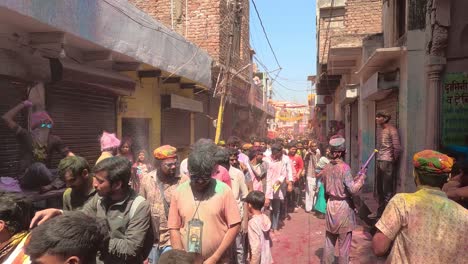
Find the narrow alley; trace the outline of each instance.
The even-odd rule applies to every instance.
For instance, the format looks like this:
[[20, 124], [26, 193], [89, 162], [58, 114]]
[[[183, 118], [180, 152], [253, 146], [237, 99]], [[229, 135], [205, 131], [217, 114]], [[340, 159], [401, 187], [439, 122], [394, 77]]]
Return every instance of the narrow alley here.
[[[272, 252], [274, 263], [315, 264], [320, 263], [323, 251], [325, 240], [325, 220], [317, 218], [314, 214], [306, 213], [302, 208], [296, 213], [290, 213], [291, 220], [286, 220], [285, 225], [277, 237], [277, 241], [273, 241]], [[371, 235], [365, 231], [363, 226], [359, 226], [353, 233], [353, 237], [350, 255], [350, 263], [371, 264], [381, 264], [385, 263], [385, 259], [379, 258], [372, 253], [371, 242]]]

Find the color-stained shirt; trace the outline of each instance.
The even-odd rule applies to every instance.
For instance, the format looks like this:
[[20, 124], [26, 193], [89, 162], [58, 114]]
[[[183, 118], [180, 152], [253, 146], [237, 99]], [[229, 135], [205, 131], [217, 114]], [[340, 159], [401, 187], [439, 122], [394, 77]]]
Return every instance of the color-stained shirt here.
[[304, 165], [305, 173], [306, 177], [315, 177], [315, 170], [318, 162], [321, 156], [320, 155], [320, 150], [317, 149], [315, 153], [309, 152], [305, 155], [304, 161]]
[[251, 179], [249, 180], [252, 181], [253, 189], [254, 190], [258, 191], [265, 192], [265, 186], [264, 185], [266, 181], [266, 176], [268, 168], [268, 162], [266, 161], [261, 162], [263, 163], [258, 163], [254, 165], [250, 162], [247, 167], [248, 170], [245, 178]]
[[211, 177], [220, 181], [221, 181], [231, 187], [231, 178], [227, 169], [222, 166], [218, 165], [216, 165], [215, 169], [212, 174]]
[[281, 160], [275, 160], [271, 159], [268, 165], [266, 185], [265, 191], [266, 191], [265, 195], [267, 199], [279, 199], [284, 200], [284, 195], [280, 188], [275, 187], [274, 184], [278, 181], [283, 183], [286, 178], [292, 182], [292, 167], [288, 155], [283, 155]]
[[391, 199], [376, 226], [385, 236], [394, 241], [388, 260], [391, 263], [432, 263], [436, 264], [449, 263], [453, 264], [460, 263], [467, 263], [468, 257], [468, 211], [457, 203], [448, 199], [445, 193], [438, 189], [425, 186], [421, 186], [415, 193], [403, 193], [397, 194]]
[[237, 203], [240, 213], [241, 217], [243, 216], [244, 212], [244, 208], [243, 203], [241, 200], [246, 197], [248, 193], [248, 189], [246, 184], [245, 181], [244, 175], [240, 170], [236, 168], [231, 166], [229, 170], [229, 174], [231, 178], [231, 188], [235, 199], [236, 199]]
[[[166, 214], [169, 213], [169, 207], [171, 203], [172, 196], [176, 189], [182, 181], [182, 177], [174, 177], [173, 181], [160, 182], [157, 176], [157, 170], [154, 170], [143, 176], [140, 188], [140, 195], [146, 199], [150, 205], [152, 226], [156, 244], [157, 242], [159, 247], [170, 246], [170, 236], [169, 229], [167, 225], [168, 220]], [[164, 198], [161, 194], [160, 188], [158, 184], [161, 184], [164, 191]], [[164, 199], [166, 200], [168, 208], [167, 213], [165, 210]]]
[[71, 211], [78, 210], [82, 208], [86, 202], [93, 198], [97, 191], [93, 188], [85, 195], [77, 191], [75, 191], [71, 188], [67, 188], [63, 194], [63, 210]]
[[210, 197], [205, 197], [200, 201], [195, 199], [189, 182], [185, 182], [179, 186], [173, 194], [171, 202], [168, 225], [169, 229], [176, 229], [180, 230], [183, 246], [187, 251], [187, 246], [188, 224], [192, 219], [197, 218], [203, 222], [202, 239], [202, 257], [206, 259], [213, 255], [220, 245], [229, 227], [237, 224], [241, 222], [240, 216], [236, 201], [230, 188], [225, 184], [215, 179], [208, 188], [206, 192], [208, 194], [212, 193]]
[[395, 161], [399, 159], [400, 154], [402, 150], [400, 142], [399, 135], [397, 130], [394, 126], [387, 124], [387, 126], [381, 130], [378, 140], [378, 148], [379, 152], [377, 154], [377, 160], [388, 161]]
[[322, 174], [323, 182], [325, 190], [326, 196], [328, 196], [326, 219], [327, 231], [328, 231], [334, 234], [340, 234], [350, 232], [355, 228], [356, 222], [354, 210], [350, 207], [351, 199], [352, 199], [351, 195], [358, 193], [364, 182], [364, 176], [360, 176], [353, 179], [349, 165], [340, 160], [332, 161], [324, 167]]
[[32, 135], [32, 133], [18, 125], [16, 129], [15, 127], [17, 141], [19, 144], [20, 155], [21, 159], [19, 160], [20, 164], [20, 171], [24, 172], [30, 165], [36, 162], [40, 162], [45, 164], [47, 168], [51, 168], [52, 156], [54, 152], [59, 153], [61, 158], [66, 157], [70, 151], [63, 143], [60, 137], [53, 135], [49, 133], [47, 143], [43, 145], [37, 142]]
[[249, 220], [248, 227], [248, 233], [249, 243], [251, 250], [252, 257], [250, 263], [253, 264], [269, 264], [273, 263], [271, 252], [271, 242], [269, 234], [269, 231], [271, 227], [271, 222], [268, 216], [261, 214], [259, 215], [255, 215]]
[[108, 152], [109, 151], [106, 151], [102, 152], [100, 156], [97, 160], [95, 164], [97, 164], [101, 161], [108, 158], [113, 157], [112, 153]]

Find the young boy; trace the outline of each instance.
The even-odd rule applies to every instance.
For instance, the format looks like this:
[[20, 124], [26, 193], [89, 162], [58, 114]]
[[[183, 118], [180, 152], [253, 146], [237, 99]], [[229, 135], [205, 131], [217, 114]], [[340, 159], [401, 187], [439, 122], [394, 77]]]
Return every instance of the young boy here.
[[265, 193], [258, 191], [251, 191], [247, 196], [244, 201], [248, 204], [248, 208], [249, 212], [252, 216], [248, 223], [248, 237], [251, 250], [251, 264], [269, 264], [273, 263], [270, 247], [271, 243], [269, 235], [269, 231], [271, 227], [271, 222], [268, 216], [262, 213], [262, 209], [265, 203]]

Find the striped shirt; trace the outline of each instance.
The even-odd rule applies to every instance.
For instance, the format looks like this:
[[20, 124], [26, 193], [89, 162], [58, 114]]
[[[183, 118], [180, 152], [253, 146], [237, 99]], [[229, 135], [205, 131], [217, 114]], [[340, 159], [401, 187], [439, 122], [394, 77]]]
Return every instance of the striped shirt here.
[[395, 161], [399, 159], [400, 154], [402, 150], [397, 129], [393, 126], [387, 123], [380, 133], [378, 143], [379, 151], [377, 154], [377, 160], [386, 161]]

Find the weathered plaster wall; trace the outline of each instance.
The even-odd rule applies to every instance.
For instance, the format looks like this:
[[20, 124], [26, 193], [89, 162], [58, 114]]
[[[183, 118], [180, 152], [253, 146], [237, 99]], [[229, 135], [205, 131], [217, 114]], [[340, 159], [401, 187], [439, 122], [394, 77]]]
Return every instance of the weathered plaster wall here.
[[402, 139], [402, 145], [404, 149], [403, 155], [400, 164], [400, 185], [398, 189], [400, 191], [410, 192], [415, 190], [414, 180], [412, 174], [413, 167], [412, 162], [412, 158], [415, 153], [425, 149], [426, 123], [428, 119], [434, 119], [434, 116], [427, 116], [427, 107], [431, 107], [426, 100], [427, 86], [425, 60], [425, 32], [421, 30], [410, 30], [407, 34], [407, 55], [402, 57], [401, 66], [401, 72], [400, 103], [399, 107], [400, 117], [400, 131]]

